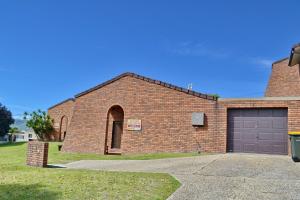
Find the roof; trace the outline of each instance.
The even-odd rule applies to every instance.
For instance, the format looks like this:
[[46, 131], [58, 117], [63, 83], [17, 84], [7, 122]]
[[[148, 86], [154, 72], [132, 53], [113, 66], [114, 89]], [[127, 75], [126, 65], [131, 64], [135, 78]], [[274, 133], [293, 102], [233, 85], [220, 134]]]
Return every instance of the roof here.
[[268, 101], [277, 101], [275, 100], [281, 101], [279, 100], [283, 101], [300, 100], [300, 96], [290, 96], [288, 97], [265, 97], [249, 98], [220, 98], [219, 101], [250, 101], [254, 100], [255, 102], [255, 100]]
[[286, 58], [283, 58], [272, 63], [272, 65], [282, 62], [290, 58], [288, 57], [284, 57]]
[[292, 48], [294, 49], [298, 47], [300, 47], [300, 43], [295, 44]]
[[299, 64], [300, 64], [300, 43], [297, 44], [292, 47], [289, 60], [289, 64], [287, 65], [292, 66]]
[[204, 94], [197, 92], [173, 85], [168, 83], [153, 79], [133, 73], [128, 72], [120, 75], [103, 83], [89, 89], [74, 96], [77, 98], [87, 94], [91, 92], [101, 88], [124, 77], [130, 76], [131, 77], [145, 81], [151, 83], [155, 84], [171, 89], [181, 92], [191, 95], [201, 98], [205, 99], [212, 100], [216, 101], [218, 98], [214, 96], [210, 95]]
[[75, 101], [75, 99], [73, 98], [69, 98], [67, 99], [62, 101], [48, 108], [48, 110], [58, 106], [66, 102], [71, 101]]

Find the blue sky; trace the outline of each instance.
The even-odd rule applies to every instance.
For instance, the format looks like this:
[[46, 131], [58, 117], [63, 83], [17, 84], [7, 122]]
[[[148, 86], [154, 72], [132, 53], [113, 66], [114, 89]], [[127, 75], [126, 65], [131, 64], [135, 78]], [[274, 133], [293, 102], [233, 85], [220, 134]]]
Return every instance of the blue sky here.
[[193, 82], [193, 90], [205, 93], [216, 93], [223, 97], [254, 97], [263, 95], [271, 68], [271, 63], [289, 55], [290, 47], [294, 44], [300, 42], [300, 29], [296, 22], [300, 17], [300, 1], [235, 1], [231, 0], [225, 1], [172, 0], [168, 1], [161, 0], [127, 1], [118, 0], [110, 1], [61, 1], [24, 1], [2, 0], [0, 4], [0, 66], [1, 80], [0, 101], [10, 109], [16, 117], [26, 111], [31, 111], [39, 108], [46, 109], [50, 106], [113, 77], [121, 73], [129, 71], [184, 87]]

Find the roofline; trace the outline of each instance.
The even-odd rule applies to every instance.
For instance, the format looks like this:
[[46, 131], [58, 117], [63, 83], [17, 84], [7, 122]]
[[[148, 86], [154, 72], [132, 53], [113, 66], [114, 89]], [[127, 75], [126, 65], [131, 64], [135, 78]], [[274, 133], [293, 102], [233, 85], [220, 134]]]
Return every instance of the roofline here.
[[272, 66], [275, 64], [282, 62], [290, 58], [288, 57], [284, 57], [286, 58], [283, 58], [272, 63]]
[[290, 54], [288, 66], [289, 66], [293, 65], [292, 64], [291, 65], [292, 61], [294, 54], [294, 50], [293, 49], [295, 48], [292, 48]]
[[204, 94], [197, 92], [173, 85], [168, 83], [153, 79], [130, 72], [125, 72], [127, 73], [124, 73], [103, 83], [89, 89], [74, 96], [77, 98], [87, 94], [91, 92], [101, 88], [124, 77], [129, 76], [135, 78], [151, 83], [163, 86], [164, 87], [168, 88], [191, 95], [205, 99], [217, 101], [218, 98], [214, 96], [210, 95]]
[[231, 101], [250, 101], [254, 100], [255, 102], [255, 100], [262, 101], [287, 101], [296, 100], [300, 100], [300, 96], [289, 96], [285, 97], [264, 97], [250, 98], [252, 97], [248, 98], [221, 98], [218, 100], [222, 102]]
[[73, 98], [69, 98], [56, 104], [48, 108], [48, 110], [49, 110], [60, 105], [69, 101], [73, 101], [74, 103], [75, 99]]
[[298, 47], [300, 47], [300, 43], [296, 43], [298, 44], [293, 45], [292, 49], [294, 49]]

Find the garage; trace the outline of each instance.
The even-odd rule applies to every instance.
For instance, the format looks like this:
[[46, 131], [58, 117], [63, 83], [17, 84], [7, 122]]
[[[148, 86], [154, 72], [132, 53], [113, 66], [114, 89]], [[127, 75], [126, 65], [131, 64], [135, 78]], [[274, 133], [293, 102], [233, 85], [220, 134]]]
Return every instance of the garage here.
[[227, 141], [227, 151], [230, 152], [259, 153], [266, 154], [280, 154], [284, 155], [288, 154], [288, 146], [287, 113], [287, 109], [254, 108], [256, 109], [228, 109], [228, 126], [227, 130], [228, 134]]

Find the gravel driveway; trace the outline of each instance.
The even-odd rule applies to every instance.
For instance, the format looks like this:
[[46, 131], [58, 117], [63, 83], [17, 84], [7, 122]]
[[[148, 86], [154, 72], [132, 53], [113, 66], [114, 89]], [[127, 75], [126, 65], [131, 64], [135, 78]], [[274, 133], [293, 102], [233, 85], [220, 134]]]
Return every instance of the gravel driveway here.
[[100, 161], [79, 161], [67, 164], [66, 168], [73, 168], [102, 170], [115, 171], [162, 172], [169, 173], [178, 179], [183, 184], [174, 194], [169, 197], [170, 200], [182, 200], [219, 199], [300, 199], [300, 163], [295, 163], [287, 156], [260, 155], [244, 154], [221, 154], [219, 155], [213, 155], [184, 158], [163, 159], [155, 160], [126, 160], [114, 161], [110, 160]]

